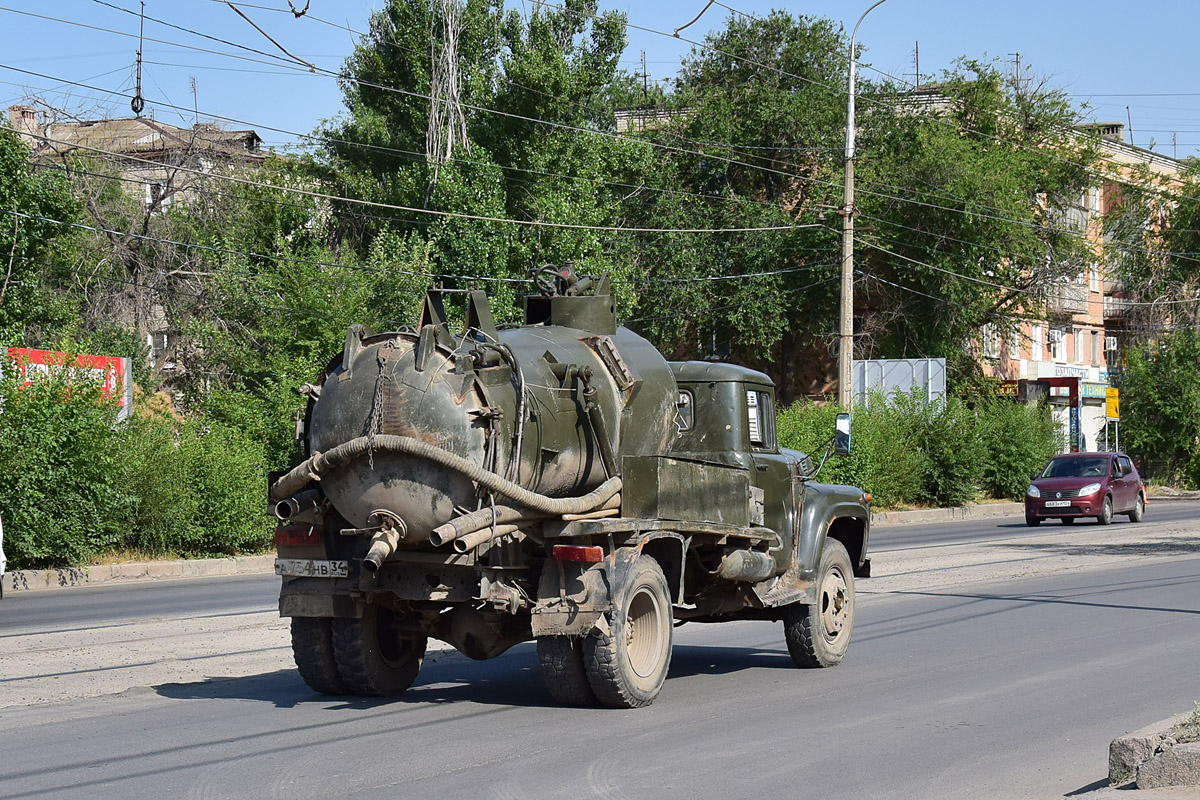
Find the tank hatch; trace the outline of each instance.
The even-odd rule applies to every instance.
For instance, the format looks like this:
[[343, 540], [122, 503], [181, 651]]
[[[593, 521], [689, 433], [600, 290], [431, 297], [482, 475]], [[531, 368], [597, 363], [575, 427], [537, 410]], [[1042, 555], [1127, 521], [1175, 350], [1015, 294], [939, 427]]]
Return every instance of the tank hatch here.
[[525, 325], [552, 325], [606, 335], [616, 334], [615, 300], [612, 296], [610, 281], [606, 274], [598, 279], [588, 276], [579, 276], [570, 265], [559, 267], [546, 265], [534, 272], [534, 281], [539, 293], [524, 297]]

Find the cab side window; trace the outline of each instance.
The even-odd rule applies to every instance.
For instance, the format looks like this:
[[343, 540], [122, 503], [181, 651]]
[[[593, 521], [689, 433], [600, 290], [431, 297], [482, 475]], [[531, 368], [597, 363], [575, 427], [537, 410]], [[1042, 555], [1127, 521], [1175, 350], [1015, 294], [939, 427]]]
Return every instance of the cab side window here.
[[771, 393], [747, 388], [746, 392], [747, 428], [749, 441], [754, 449], [771, 450], [775, 449], [775, 422], [772, 398]]

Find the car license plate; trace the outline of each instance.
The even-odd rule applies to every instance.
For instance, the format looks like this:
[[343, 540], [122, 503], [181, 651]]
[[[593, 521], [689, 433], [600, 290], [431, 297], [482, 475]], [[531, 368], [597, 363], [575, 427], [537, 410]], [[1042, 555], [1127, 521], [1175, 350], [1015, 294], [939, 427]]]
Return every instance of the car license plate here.
[[1065, 508], [1071, 506], [1071, 501], [1067, 500], [1047, 500], [1044, 504], [1045, 507], [1050, 508]]
[[348, 577], [348, 562], [344, 560], [325, 560], [291, 559], [276, 558], [275, 563], [275, 574], [283, 576], [318, 577], [329, 578]]

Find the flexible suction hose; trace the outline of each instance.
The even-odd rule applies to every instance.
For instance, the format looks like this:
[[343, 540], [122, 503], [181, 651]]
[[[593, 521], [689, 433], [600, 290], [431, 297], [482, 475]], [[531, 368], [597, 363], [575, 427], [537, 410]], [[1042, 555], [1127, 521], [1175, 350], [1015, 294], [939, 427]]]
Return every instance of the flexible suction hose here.
[[531, 491], [488, 470], [469, 460], [435, 446], [411, 437], [383, 434], [372, 438], [360, 437], [335, 447], [324, 453], [317, 453], [290, 471], [273, 484], [269, 493], [271, 501], [276, 503], [295, 494], [311, 481], [320, 479], [321, 475], [344, 466], [356, 458], [366, 455], [369, 450], [415, 456], [459, 472], [484, 488], [509, 498], [518, 504], [548, 515], [577, 514], [593, 510], [608, 501], [621, 490], [621, 477], [612, 477], [589, 493], [578, 497], [554, 498]]

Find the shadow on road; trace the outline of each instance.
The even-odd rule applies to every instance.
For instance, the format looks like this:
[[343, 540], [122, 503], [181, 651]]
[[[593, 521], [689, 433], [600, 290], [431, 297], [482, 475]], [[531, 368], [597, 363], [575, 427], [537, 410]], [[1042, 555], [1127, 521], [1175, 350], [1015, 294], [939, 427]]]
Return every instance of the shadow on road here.
[[[469, 703], [489, 705], [560, 708], [545, 689], [533, 644], [524, 644], [491, 661], [473, 661], [456, 652], [442, 651], [431, 653], [413, 686], [400, 697], [378, 698], [346, 697], [322, 695], [309, 688], [294, 669], [287, 669], [247, 676], [211, 678], [189, 683], [166, 683], [153, 688], [160, 697], [183, 700], [253, 700], [284, 708], [327, 706], [331, 710], [368, 710], [396, 704], [431, 705]], [[675, 645], [667, 681], [701, 675], [721, 675], [755, 669], [796, 669], [782, 644], [777, 652], [758, 648]]]
[[1066, 556], [1085, 556], [1090, 555], [1113, 556], [1160, 556], [1175, 555], [1190, 556], [1200, 553], [1200, 539], [1185, 539], [1166, 538], [1155, 540], [1132, 542], [1115, 542], [1100, 544], [1065, 542], [1024, 542], [1020, 543], [1006, 542], [1003, 546], [1012, 548]]

